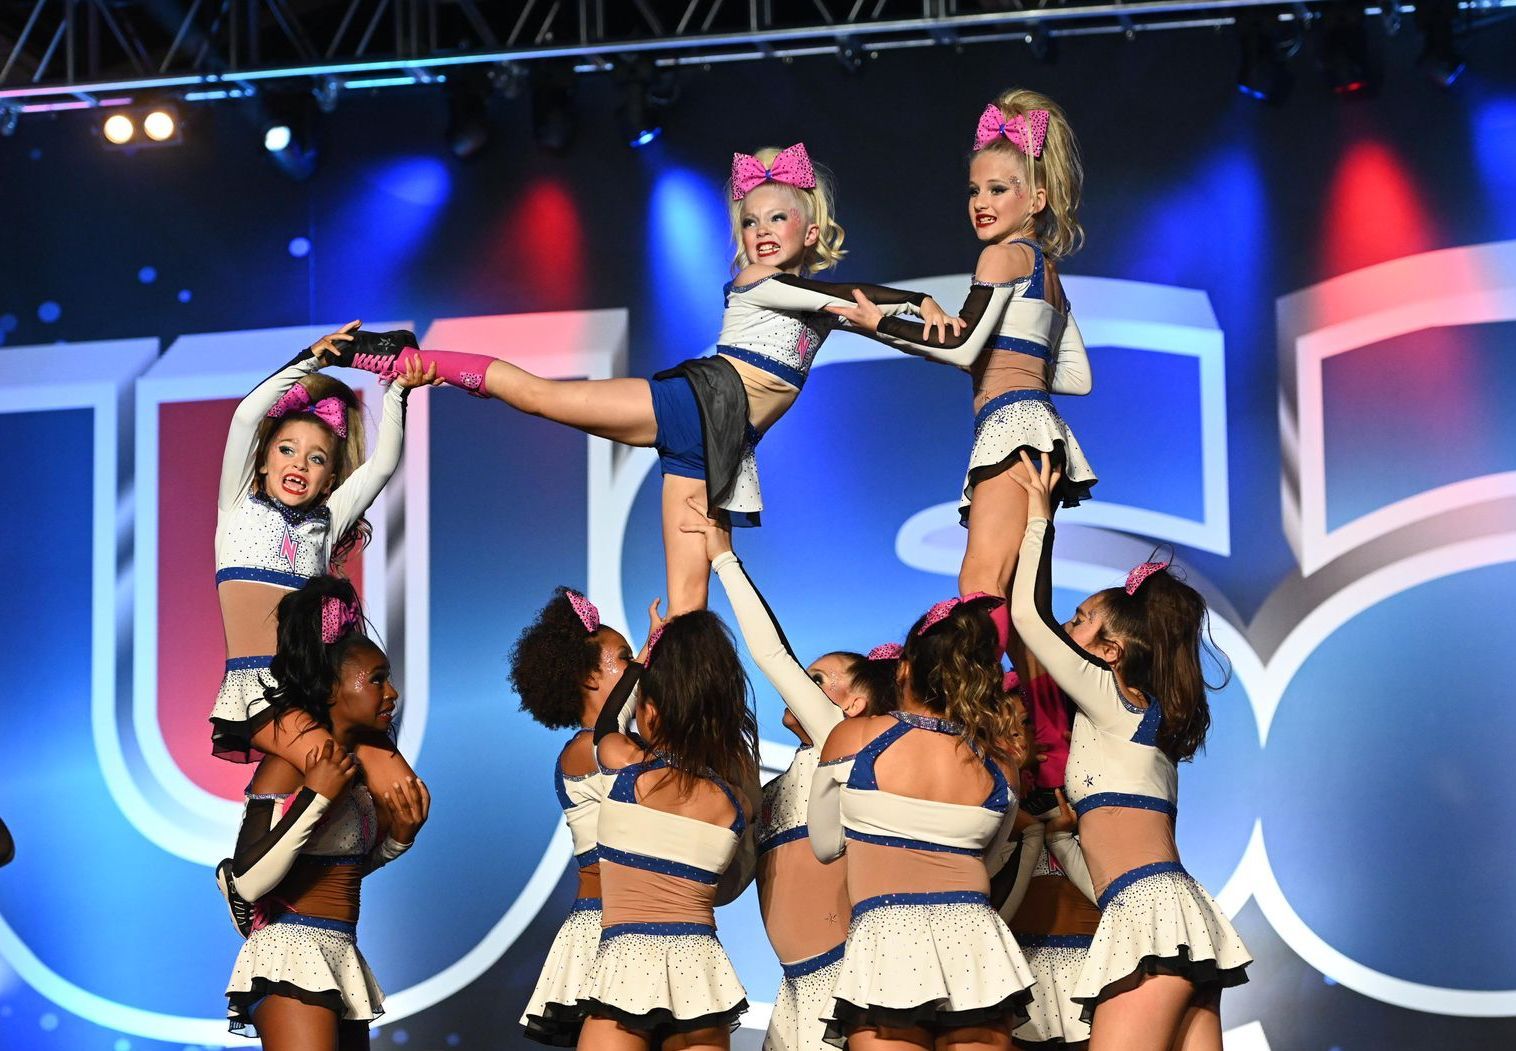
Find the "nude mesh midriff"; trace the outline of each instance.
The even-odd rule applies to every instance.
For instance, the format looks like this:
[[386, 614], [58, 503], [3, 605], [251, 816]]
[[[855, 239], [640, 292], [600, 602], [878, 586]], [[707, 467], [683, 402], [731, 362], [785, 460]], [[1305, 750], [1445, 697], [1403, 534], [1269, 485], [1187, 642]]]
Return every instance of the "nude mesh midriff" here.
[[291, 870], [272, 895], [290, 907], [292, 911], [309, 916], [356, 923], [359, 915], [362, 872], [357, 864], [326, 864], [309, 857], [297, 858]]
[[976, 412], [996, 396], [1015, 390], [1046, 390], [1045, 362], [1033, 355], [997, 349], [979, 357], [972, 370], [975, 391], [974, 406]]
[[988, 894], [989, 882], [982, 859], [971, 855], [878, 845], [850, 839], [847, 844], [847, 882], [850, 901], [856, 903], [877, 896], [887, 894], [969, 891]]
[[722, 355], [738, 371], [748, 398], [750, 422], [760, 433], [764, 432], [788, 410], [798, 396], [800, 390], [767, 371], [746, 361]]
[[714, 925], [714, 903], [716, 887], [679, 877], [626, 866], [601, 860], [602, 925], [607, 927], [624, 923], [697, 923]]
[[253, 581], [225, 581], [218, 585], [218, 594], [226, 640], [227, 658], [273, 655], [277, 648], [277, 604], [290, 591], [271, 585]]
[[602, 894], [602, 884], [599, 862], [579, 869], [576, 897], [581, 898], [600, 898]]
[[808, 840], [802, 839], [781, 844], [763, 854], [759, 859], [758, 878], [760, 908], [771, 944], [782, 963], [798, 963], [835, 947], [846, 940], [850, 911], [847, 883], [847, 859], [842, 858], [830, 863], [817, 861]]
[[1112, 880], [1133, 869], [1153, 863], [1177, 861], [1179, 857], [1174, 835], [1173, 818], [1161, 812], [1129, 807], [1101, 807], [1083, 814], [1079, 820], [1080, 841], [1097, 897]]
[[1055, 934], [1094, 935], [1101, 918], [1100, 910], [1081, 893], [1068, 878], [1058, 875], [1037, 876], [1030, 880], [1025, 897], [1009, 925], [1014, 934], [1031, 936]]

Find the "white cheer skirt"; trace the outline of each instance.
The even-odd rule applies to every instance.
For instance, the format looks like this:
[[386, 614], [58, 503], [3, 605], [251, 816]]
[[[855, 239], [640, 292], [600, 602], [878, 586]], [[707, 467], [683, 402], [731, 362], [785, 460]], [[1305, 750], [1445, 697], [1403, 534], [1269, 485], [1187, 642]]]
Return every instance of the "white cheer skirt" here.
[[1097, 478], [1076, 438], [1045, 392], [1033, 390], [1016, 390], [994, 397], [976, 414], [973, 444], [959, 513], [966, 518], [975, 484], [1019, 464], [1018, 450], [1023, 448], [1040, 453], [1060, 452], [1063, 459], [1063, 479], [1059, 493], [1064, 507], [1071, 507], [1088, 498]]
[[695, 923], [625, 923], [603, 928], [591, 975], [578, 1004], [587, 1016], [611, 1018], [627, 1029], [651, 1034], [657, 1043], [669, 1035], [714, 1027], [733, 1028], [747, 1008], [746, 993], [712, 926]]
[[1115, 878], [1100, 896], [1102, 917], [1072, 997], [1081, 1007], [1084, 1020], [1091, 1020], [1097, 1004], [1135, 986], [1147, 974], [1166, 974], [1185, 977], [1198, 987], [1226, 988], [1247, 982], [1246, 967], [1252, 959], [1243, 941], [1208, 893], [1176, 862], [1162, 862], [1139, 867]]
[[229, 658], [211, 715], [213, 754], [230, 761], [246, 763], [256, 761], [259, 755], [253, 751], [252, 736], [268, 717], [268, 704], [264, 697], [265, 688], [275, 682], [268, 669], [272, 657]]
[[527, 1037], [550, 1046], [571, 1047], [577, 1044], [584, 1015], [578, 1004], [588, 988], [601, 935], [601, 902], [597, 897], [576, 900], [554, 939], [535, 987], [520, 1021]]
[[1010, 931], [984, 895], [968, 891], [885, 895], [855, 903], [843, 961], [836, 983], [833, 1008], [826, 1020], [826, 1040], [841, 1048], [849, 1031], [860, 1026], [925, 1027], [935, 1031], [997, 1022], [1015, 1026], [1025, 1017], [1024, 1005], [1032, 998], [1033, 978]]
[[1083, 1020], [1081, 1008], [1071, 997], [1084, 966], [1092, 939], [1090, 935], [1040, 935], [1018, 937], [1029, 968], [1035, 978], [1034, 997], [1028, 1008], [1028, 1020], [1013, 1032], [1019, 1048], [1061, 1048], [1071, 1045], [1082, 1046], [1090, 1040], [1090, 1025]]
[[370, 1021], [383, 1014], [383, 992], [356, 945], [356, 924], [286, 913], [274, 922], [252, 932], [239, 951], [226, 991], [230, 1030], [254, 1037], [251, 1010], [257, 1002], [270, 995], [283, 996], [332, 1010], [341, 1021]]
[[763, 1045], [763, 1051], [821, 1051], [824, 1047], [825, 1024], [822, 1019], [831, 1009], [836, 981], [840, 969], [845, 943], [803, 962], [782, 965], [784, 975], [775, 998], [773, 1011]]

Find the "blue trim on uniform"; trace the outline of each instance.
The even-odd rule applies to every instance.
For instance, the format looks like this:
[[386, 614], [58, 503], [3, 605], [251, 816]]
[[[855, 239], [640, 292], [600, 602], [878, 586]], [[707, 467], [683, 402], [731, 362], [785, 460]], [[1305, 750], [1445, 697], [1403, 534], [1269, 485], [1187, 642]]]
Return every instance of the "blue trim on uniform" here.
[[[618, 770], [608, 793], [608, 799], [639, 806], [636, 798], [635, 785], [641, 774], [671, 767], [669, 760], [660, 755], [653, 759], [631, 764]], [[746, 816], [735, 792], [720, 778], [710, 772], [695, 775], [709, 781], [722, 791], [732, 805], [736, 816], [727, 828], [740, 838], [746, 830]]]
[[686, 864], [665, 859], [623, 851], [602, 844], [598, 847], [601, 860], [628, 867], [670, 875], [713, 886], [719, 882], [720, 874], [711, 872]]
[[[854, 766], [849, 776], [848, 787], [859, 790], [879, 790], [875, 762], [881, 753], [910, 729], [919, 729], [951, 736], [962, 736], [963, 730], [959, 724], [944, 719], [896, 710], [889, 714], [897, 721], [856, 753]], [[997, 765], [979, 753], [975, 746], [975, 754], [979, 755], [992, 779], [993, 788], [981, 807], [1003, 813], [1009, 808], [1010, 786], [1004, 774]], [[890, 845], [914, 844], [920, 841], [902, 841]], [[958, 848], [941, 848], [956, 851]]]
[[1024, 244], [1031, 248], [1034, 254], [1034, 265], [1025, 297], [1040, 300], [1045, 300], [1045, 276], [1044, 253], [1041, 245], [1033, 239], [1019, 238], [1005, 243], [1009, 244]]
[[802, 978], [837, 962], [843, 958], [846, 946], [845, 941], [824, 952], [806, 960], [791, 964], [780, 962], [784, 979], [792, 981]]
[[346, 934], [352, 937], [356, 937], [357, 926], [356, 922], [349, 922], [319, 917], [309, 916], [292, 912], [287, 912], [273, 919], [270, 924], [283, 923], [289, 923]]
[[1142, 711], [1142, 718], [1137, 729], [1132, 736], [1131, 741], [1145, 746], [1156, 747], [1159, 733], [1163, 722], [1163, 715], [1161, 706], [1152, 696], [1148, 694], [1148, 707]]
[[770, 280], [779, 275], [773, 274], [757, 279], [756, 281], [743, 285], [738, 285], [733, 281], [729, 281], [723, 285], [723, 292], [729, 294], [733, 292], [740, 293], [749, 291]]
[[602, 927], [601, 943], [622, 935], [638, 934], [652, 936], [667, 936], [698, 935], [715, 936], [715, 925], [689, 922], [631, 922]]
[[586, 898], [576, 898], [573, 902], [569, 911], [571, 914], [576, 912], [593, 910], [598, 911], [602, 910], [603, 903], [601, 898], [584, 897]]
[[906, 849], [914, 849], [935, 852], [966, 855], [978, 858], [984, 856], [981, 849], [964, 848], [903, 837], [877, 835], [859, 832], [849, 829], [844, 829], [845, 838], [871, 844]]
[[1123, 807], [1149, 810], [1165, 813], [1171, 816], [1177, 816], [1177, 805], [1163, 798], [1138, 794], [1114, 792], [1102, 792], [1084, 798], [1074, 804], [1075, 815], [1082, 816], [1091, 811], [1105, 807]]
[[600, 861], [600, 849], [598, 846], [575, 856], [576, 863], [580, 869], [596, 864]]
[[803, 824], [770, 836], [758, 845], [758, 854], [761, 855], [784, 844], [808, 838], [808, 826]]
[[848, 787], [861, 790], [878, 790], [877, 775], [875, 769], [875, 762], [878, 756], [889, 744], [903, 736], [912, 727], [904, 721], [897, 721], [867, 744], [855, 754], [854, 763], [848, 779]]
[[361, 865], [367, 861], [367, 854], [339, 855], [318, 855], [303, 853], [299, 855], [299, 859], [319, 866], [328, 867]]
[[1005, 392], [992, 398], [975, 414], [975, 425], [976, 431], [993, 413], [1006, 406], [1025, 401], [1039, 401], [1051, 405], [1050, 395], [1045, 391], [1030, 389], [1022, 389]]
[[573, 802], [568, 795], [564, 783], [563, 774], [560, 766], [555, 763], [554, 772], [554, 787], [561, 808], [566, 811], [572, 808]]
[[717, 345], [716, 353], [743, 361], [775, 376], [798, 388], [802, 388], [807, 377], [807, 372], [789, 365], [774, 358], [743, 348], [726, 345]]
[[959, 904], [982, 905], [989, 908], [989, 899], [985, 893], [971, 891], [942, 891], [934, 892], [896, 893], [880, 895], [864, 899], [854, 904], [852, 908], [852, 917], [856, 918], [869, 911], [880, 908], [903, 906], [922, 906]]
[[1151, 863], [1128, 871], [1115, 878], [1100, 895], [1097, 904], [1103, 911], [1114, 897], [1137, 882], [1150, 876], [1168, 873], [1176, 873], [1188, 875], [1179, 861]]
[[1061, 934], [1027, 935], [1016, 934], [1015, 939], [1023, 949], [1044, 948], [1054, 948], [1087, 950], [1091, 947], [1094, 937], [1090, 935]]
[[961, 723], [937, 717], [899, 710], [893, 710], [888, 715], [912, 727], [951, 736], [962, 736], [966, 730]]
[[270, 668], [274, 656], [268, 655], [248, 656], [227, 659], [225, 663], [225, 671], [264, 669]]
[[230, 581], [251, 581], [274, 585], [294, 590], [298, 590], [307, 584], [310, 578], [291, 573], [255, 567], [232, 566], [217, 570], [214, 581], [218, 584]]
[[1033, 340], [1013, 336], [997, 335], [989, 340], [988, 346], [993, 350], [1000, 350], [1018, 353], [1038, 358], [1045, 361], [1050, 358], [1050, 348]]

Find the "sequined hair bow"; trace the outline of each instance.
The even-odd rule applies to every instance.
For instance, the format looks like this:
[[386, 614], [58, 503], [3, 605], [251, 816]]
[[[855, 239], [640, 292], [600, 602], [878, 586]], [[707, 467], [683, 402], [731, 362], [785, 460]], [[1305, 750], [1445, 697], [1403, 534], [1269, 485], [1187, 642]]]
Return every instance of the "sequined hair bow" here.
[[1014, 669], [1004, 673], [1002, 685], [1003, 692], [1009, 693], [1020, 689], [1021, 683], [1019, 673]]
[[1046, 138], [1050, 115], [1047, 110], [1038, 109], [1016, 114], [1007, 120], [999, 106], [992, 103], [985, 108], [979, 120], [975, 135], [974, 152], [980, 151], [998, 138], [1004, 137], [1025, 154], [1035, 158], [1041, 156]]
[[779, 152], [767, 168], [753, 155], [738, 153], [733, 154], [731, 181], [732, 201], [740, 201], [751, 191], [765, 182], [771, 181], [804, 189], [814, 189], [817, 185], [814, 169], [803, 143], [797, 143]]
[[902, 657], [903, 649], [901, 644], [893, 642], [888, 642], [876, 646], [867, 653], [867, 660], [874, 661], [894, 660]]
[[357, 602], [349, 603], [335, 596], [326, 596], [322, 603], [322, 642], [327, 645], [334, 644], [358, 625], [361, 619], [361, 612]]
[[1168, 561], [1160, 562], [1146, 562], [1130, 571], [1126, 579], [1125, 590], [1128, 595], [1134, 595], [1143, 583], [1153, 574], [1167, 569], [1172, 564]]
[[982, 592], [976, 592], [971, 594], [942, 601], [935, 604], [927, 613], [923, 619], [921, 626], [914, 632], [918, 636], [924, 635], [932, 627], [946, 618], [961, 604], [981, 599], [994, 599], [997, 605], [1003, 603], [1004, 599]]
[[565, 596], [584, 627], [587, 633], [594, 634], [601, 627], [601, 621], [598, 609], [586, 596], [571, 589], [565, 589]]
[[277, 419], [290, 414], [308, 413], [315, 416], [341, 439], [346, 439], [348, 435], [346, 407], [338, 397], [330, 396], [321, 399], [312, 405], [309, 393], [302, 384], [297, 383], [284, 393], [268, 412], [267, 417]]

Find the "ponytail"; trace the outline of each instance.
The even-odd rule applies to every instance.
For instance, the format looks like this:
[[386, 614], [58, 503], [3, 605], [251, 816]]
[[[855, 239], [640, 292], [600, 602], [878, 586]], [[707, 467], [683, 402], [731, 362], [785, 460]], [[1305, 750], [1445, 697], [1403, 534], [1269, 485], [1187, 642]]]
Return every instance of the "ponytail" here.
[[988, 612], [999, 599], [977, 598], [957, 603], [949, 613], [921, 632], [929, 616], [925, 615], [912, 626], [900, 659], [907, 666], [911, 691], [931, 712], [964, 727], [965, 737], [985, 755], [1009, 762], [1005, 745], [1016, 733], [1014, 714], [1004, 698], [997, 631]]

